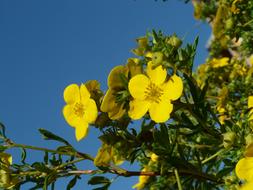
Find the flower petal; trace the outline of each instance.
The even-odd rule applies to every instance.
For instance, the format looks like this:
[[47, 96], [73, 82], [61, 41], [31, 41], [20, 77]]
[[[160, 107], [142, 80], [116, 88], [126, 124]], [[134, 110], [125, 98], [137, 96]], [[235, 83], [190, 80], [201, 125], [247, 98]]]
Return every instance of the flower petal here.
[[130, 118], [134, 120], [138, 120], [139, 119], [143, 116], [144, 116], [146, 112], [147, 112], [150, 105], [150, 103], [149, 102], [135, 99], [131, 101], [130, 102], [130, 108], [128, 112]]
[[88, 101], [90, 97], [90, 93], [84, 84], [81, 84], [80, 88], [80, 92], [81, 102], [85, 105], [87, 101]]
[[165, 85], [165, 93], [168, 98], [172, 100], [176, 100], [177, 99], [182, 95], [183, 89], [183, 82], [181, 78], [176, 75], [173, 75]]
[[248, 182], [238, 189], [239, 190], [252, 190], [253, 186], [253, 181], [249, 181], [251, 182]]
[[253, 120], [253, 110], [251, 106], [251, 109], [248, 114], [249, 117], [248, 120], [249, 121]]
[[245, 157], [247, 158], [242, 158], [236, 165], [235, 171], [237, 176], [238, 176], [238, 178], [249, 181], [252, 181], [253, 179], [253, 157]]
[[252, 108], [253, 106], [253, 96], [249, 96], [248, 99], [248, 108]]
[[124, 75], [126, 75], [127, 69], [123, 65], [119, 65], [119, 66], [114, 67], [111, 71], [108, 77], [108, 79], [107, 83], [109, 88], [122, 88], [123, 86], [121, 77], [122, 73]]
[[114, 94], [113, 96], [114, 92], [113, 90], [109, 88], [106, 93], [104, 97], [101, 105], [100, 108], [102, 112], [109, 112], [114, 109], [115, 105], [115, 98]]
[[67, 105], [65, 106], [64, 106], [63, 110], [63, 114], [66, 121], [71, 127], [75, 127], [80, 123], [81, 119], [81, 118], [76, 115], [74, 111], [74, 105]]
[[92, 99], [88, 99], [85, 110], [84, 115], [84, 120], [88, 122], [89, 123], [94, 123], [97, 117], [98, 113], [97, 107], [95, 101]]
[[146, 76], [142, 74], [139, 74], [130, 79], [128, 86], [129, 90], [130, 93], [132, 97], [138, 99], [143, 100], [145, 97], [145, 93], [146, 89], [150, 83], [150, 81], [147, 76]]
[[213, 61], [212, 59], [210, 63], [213, 68], [223, 67], [229, 64], [229, 58], [227, 57], [225, 57], [223, 58], [218, 59], [214, 58]]
[[140, 64], [139, 65], [140, 60], [136, 58], [129, 58], [127, 62], [127, 67], [130, 73], [131, 77], [136, 76], [134, 75], [141, 74], [142, 72], [142, 68]]
[[110, 119], [115, 120], [119, 119], [120, 118], [124, 115], [125, 111], [125, 109], [123, 109], [123, 104], [120, 104], [116, 103], [114, 94], [115, 92], [111, 89], [109, 88], [106, 93], [104, 97], [100, 108], [102, 112], [107, 112]]
[[[247, 147], [244, 153], [244, 156], [249, 157], [253, 157], [253, 143], [249, 143], [251, 144], [247, 145]], [[247, 141], [247, 140], [246, 139], [246, 141]]]
[[165, 80], [167, 76], [167, 71], [164, 69], [163, 69], [161, 65], [153, 69], [153, 65], [151, 61], [148, 63], [147, 70], [147, 74], [149, 77], [151, 81], [152, 82], [158, 85], [162, 84]]
[[152, 103], [149, 109], [149, 112], [151, 119], [157, 123], [162, 123], [167, 121], [170, 117], [170, 113], [172, 112], [173, 108], [173, 103], [172, 105], [169, 99], [162, 99], [161, 102], [157, 103]]
[[67, 104], [73, 104], [75, 102], [80, 101], [80, 93], [79, 86], [76, 84], [72, 84], [68, 86], [67, 86], [64, 91], [63, 95], [64, 99]]
[[84, 121], [80, 122], [82, 123], [78, 123], [80, 124], [76, 127], [75, 134], [77, 141], [80, 141], [81, 139], [86, 137], [88, 133], [88, 123]]

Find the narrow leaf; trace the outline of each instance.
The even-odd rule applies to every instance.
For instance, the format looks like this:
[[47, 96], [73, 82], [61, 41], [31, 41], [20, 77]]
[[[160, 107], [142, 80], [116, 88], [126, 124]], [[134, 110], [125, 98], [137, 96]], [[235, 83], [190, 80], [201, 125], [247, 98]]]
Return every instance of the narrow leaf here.
[[69, 145], [70, 145], [66, 140], [61, 137], [60, 137], [56, 135], [51, 132], [41, 128], [40, 127], [39, 132], [44, 136], [42, 137], [46, 140], [53, 140], [64, 143], [64, 144]]

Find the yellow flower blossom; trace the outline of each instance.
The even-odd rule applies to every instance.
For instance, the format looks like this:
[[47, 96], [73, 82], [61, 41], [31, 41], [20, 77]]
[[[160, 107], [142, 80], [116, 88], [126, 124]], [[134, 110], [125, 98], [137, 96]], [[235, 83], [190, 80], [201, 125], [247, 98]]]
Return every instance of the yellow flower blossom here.
[[124, 102], [121, 102], [117, 101], [117, 92], [126, 90], [124, 84], [122, 80], [122, 76], [126, 78], [128, 77], [128, 75], [134, 76], [140, 73], [141, 73], [141, 67], [139, 64], [139, 59], [133, 58], [129, 58], [126, 66], [120, 65], [113, 68], [109, 74], [107, 84], [109, 88], [106, 93], [104, 97], [100, 108], [102, 112], [104, 112], [108, 113], [109, 118], [113, 120], [115, 120], [119, 119], [124, 115], [126, 111], [124, 107]]
[[227, 66], [229, 63], [229, 58], [228, 57], [224, 57], [219, 59], [213, 58], [210, 62], [210, 66], [214, 68], [217, 68]]
[[[142, 175], [140, 176], [139, 177], [139, 182], [132, 187], [133, 189], [142, 190], [144, 188], [148, 181], [150, 177], [151, 176]], [[146, 172], [147, 171], [147, 167], [144, 167], [142, 170], [142, 172]]]
[[249, 96], [248, 99], [248, 108], [250, 109], [251, 107], [251, 110], [249, 112], [249, 121], [252, 120], [253, 120], [253, 96]]
[[75, 135], [77, 140], [79, 141], [87, 135], [88, 129], [88, 125], [94, 123], [97, 117], [98, 113], [98, 112], [95, 101], [94, 100], [90, 98], [90, 93], [87, 89], [85, 85], [83, 84], [82, 83], [80, 87], [76, 84], [72, 84], [68, 86], [67, 86], [64, 91], [64, 99], [67, 105], [64, 106], [63, 110], [63, 114], [65, 119], [70, 126], [75, 128]]
[[143, 74], [139, 74], [133, 77], [129, 82], [128, 86], [130, 94], [134, 98], [130, 102], [130, 109], [128, 113], [130, 118], [137, 120], [144, 116], [146, 112], [149, 112], [151, 119], [158, 123], [164, 122], [168, 120], [173, 109], [173, 105], [170, 101], [178, 99], [181, 95], [183, 90], [183, 83], [181, 78], [174, 74], [168, 81], [166, 81], [167, 71], [160, 66], [153, 69], [150, 62], [147, 67], [147, 76]]

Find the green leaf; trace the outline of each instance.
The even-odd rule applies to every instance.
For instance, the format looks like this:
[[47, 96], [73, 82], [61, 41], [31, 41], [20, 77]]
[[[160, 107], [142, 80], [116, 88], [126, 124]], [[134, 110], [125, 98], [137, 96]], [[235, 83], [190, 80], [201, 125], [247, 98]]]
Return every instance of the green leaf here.
[[188, 76], [188, 75], [184, 73], [184, 77], [186, 80], [189, 86], [190, 91], [193, 99], [194, 103], [197, 104], [199, 103], [199, 99], [200, 93], [201, 92], [198, 86], [197, 85], [197, 84], [193, 78]]
[[209, 86], [208, 80], [207, 78], [205, 85], [201, 91], [200, 95], [200, 99], [203, 100], [204, 100], [205, 97]]
[[64, 143], [64, 144], [69, 145], [71, 145], [67, 142], [69, 141], [67, 141], [61, 137], [60, 137], [56, 135], [51, 132], [41, 128], [40, 127], [39, 131], [42, 135], [45, 140], [53, 140]]
[[219, 171], [216, 175], [218, 178], [222, 178], [222, 177], [227, 175], [234, 170], [234, 167], [225, 167], [225, 168]]
[[24, 165], [25, 163], [26, 155], [26, 151], [23, 147], [21, 150], [22, 150], [21, 157], [21, 161]]
[[152, 34], [154, 39], [154, 43], [157, 43], [159, 40], [159, 38], [155, 30], [152, 30]]
[[75, 185], [77, 181], [78, 177], [76, 176], [72, 179], [71, 180], [68, 184], [66, 190], [71, 190]]
[[5, 131], [5, 125], [4, 127], [3, 123], [0, 122], [0, 135], [4, 137], [5, 138], [6, 138]]
[[88, 182], [89, 185], [93, 185], [104, 184], [110, 184], [111, 182], [108, 178], [101, 176], [95, 176], [91, 178]]
[[111, 184], [107, 184], [101, 187], [95, 188], [92, 190], [108, 190], [108, 189], [110, 185]]
[[49, 155], [48, 152], [45, 152], [44, 159], [44, 163], [47, 164], [48, 164]]

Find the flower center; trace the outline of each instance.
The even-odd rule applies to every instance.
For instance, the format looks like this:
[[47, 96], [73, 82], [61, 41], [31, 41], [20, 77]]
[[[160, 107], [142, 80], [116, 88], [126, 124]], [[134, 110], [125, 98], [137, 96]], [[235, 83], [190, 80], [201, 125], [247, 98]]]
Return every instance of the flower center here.
[[81, 103], [75, 103], [74, 110], [75, 115], [79, 116], [77, 117], [82, 117], [84, 115], [85, 109], [83, 104]]
[[161, 96], [163, 95], [163, 91], [160, 87], [155, 84], [151, 82], [146, 89], [145, 92], [146, 97], [144, 98], [148, 101], [158, 103], [161, 101]]

